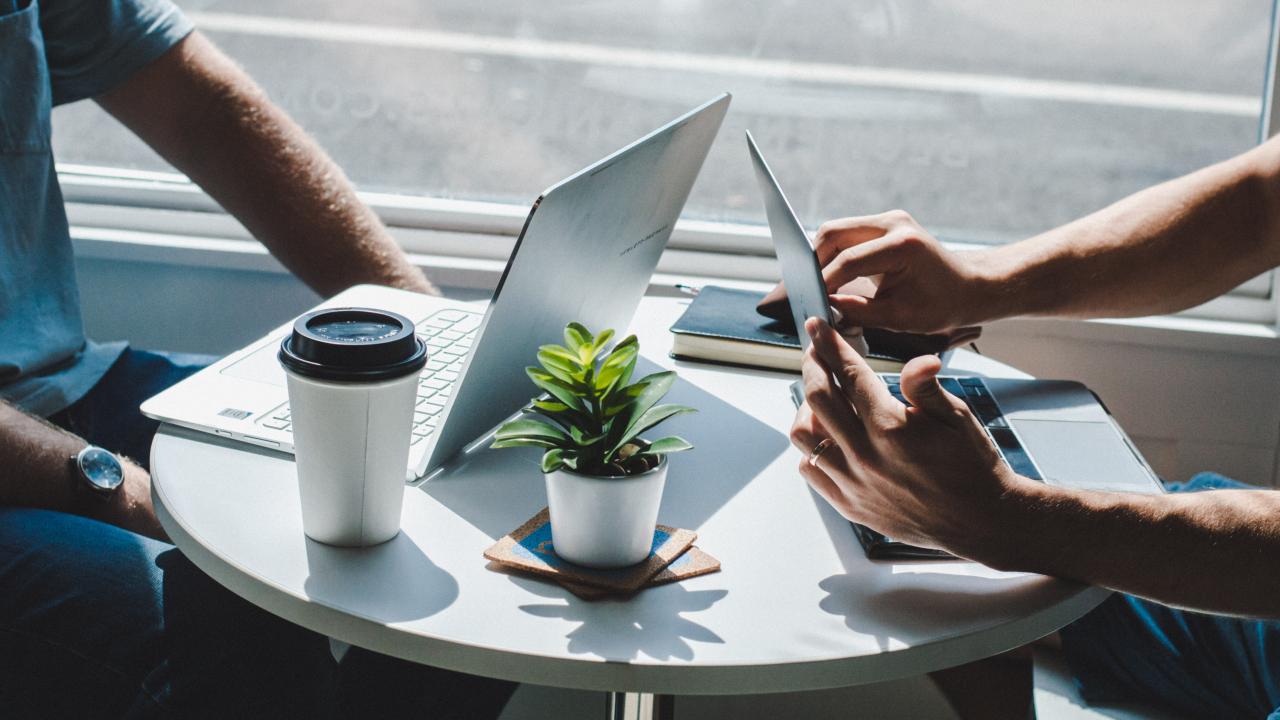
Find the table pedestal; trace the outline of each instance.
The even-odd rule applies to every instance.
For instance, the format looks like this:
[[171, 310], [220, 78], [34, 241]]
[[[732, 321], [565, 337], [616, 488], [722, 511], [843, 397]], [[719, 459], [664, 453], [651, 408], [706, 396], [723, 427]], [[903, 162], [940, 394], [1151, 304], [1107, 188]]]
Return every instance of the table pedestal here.
[[611, 692], [606, 694], [606, 720], [674, 720], [674, 697], [670, 695], [658, 695], [642, 693]]

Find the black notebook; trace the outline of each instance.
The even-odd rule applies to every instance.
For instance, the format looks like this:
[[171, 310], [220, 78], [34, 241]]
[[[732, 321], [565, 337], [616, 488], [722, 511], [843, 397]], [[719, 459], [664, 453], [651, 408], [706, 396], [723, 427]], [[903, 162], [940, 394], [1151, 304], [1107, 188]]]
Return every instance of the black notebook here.
[[890, 539], [880, 533], [865, 526], [850, 522], [852, 527], [868, 558], [875, 560], [891, 559], [908, 560], [945, 560], [956, 559], [954, 556], [944, 551], [910, 545]]
[[[792, 323], [767, 318], [757, 313], [756, 306], [764, 297], [764, 293], [714, 286], [704, 286], [689, 307], [670, 329], [674, 336], [671, 354], [674, 358], [799, 372], [802, 356], [801, 345]], [[922, 354], [939, 354], [946, 351], [946, 341], [937, 337], [868, 328], [863, 331], [870, 349], [866, 360], [876, 372], [899, 372], [908, 360]]]

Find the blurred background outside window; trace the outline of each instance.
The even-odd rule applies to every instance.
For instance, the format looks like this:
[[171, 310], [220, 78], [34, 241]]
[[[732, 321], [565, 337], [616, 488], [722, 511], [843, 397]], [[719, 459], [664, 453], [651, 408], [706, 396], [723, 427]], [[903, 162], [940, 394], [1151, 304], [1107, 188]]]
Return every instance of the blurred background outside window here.
[[[752, 224], [764, 222], [741, 131], [753, 130], [805, 223], [902, 207], [939, 235], [960, 241], [993, 243], [1019, 239], [1078, 217], [1142, 188], [1239, 153], [1256, 143], [1272, 10], [1272, 0], [1149, 0], [1030, 3], [1019, 0], [865, 0], [832, 2], [759, 0], [564, 1], [476, 0], [178, 0], [200, 29], [240, 63], [329, 151], [363, 191], [529, 205], [541, 189], [725, 89], [736, 99], [686, 210], [686, 218]], [[55, 111], [55, 150], [60, 163], [164, 172], [169, 167], [89, 102]]]

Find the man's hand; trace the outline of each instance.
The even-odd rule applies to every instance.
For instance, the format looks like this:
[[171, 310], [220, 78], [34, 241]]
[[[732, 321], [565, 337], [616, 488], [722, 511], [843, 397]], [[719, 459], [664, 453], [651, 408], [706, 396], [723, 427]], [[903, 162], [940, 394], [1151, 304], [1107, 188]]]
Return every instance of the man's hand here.
[[[808, 482], [845, 517], [909, 544], [942, 549], [967, 557], [1002, 526], [1002, 509], [1009, 492], [1027, 482], [1009, 469], [965, 404], [945, 391], [935, 377], [941, 366], [936, 356], [917, 357], [903, 370], [901, 388], [911, 407], [898, 402], [862, 358], [830, 326], [811, 318], [805, 328], [814, 341], [802, 364], [806, 402], [800, 409], [790, 435], [793, 442], [806, 456], [799, 469]], [[808, 455], [825, 437], [835, 441], [811, 463]]]
[[[815, 249], [831, 298], [831, 304], [843, 315], [845, 325], [926, 333], [979, 324], [995, 317], [987, 299], [992, 293], [981, 271], [983, 252], [954, 253], [947, 250], [906, 212], [898, 210], [878, 215], [846, 218], [825, 223], [817, 232]], [[861, 276], [877, 280], [873, 298], [858, 294], [842, 294], [842, 289]], [[761, 302], [762, 311], [787, 299], [781, 284]]]
[[[901, 388], [912, 407], [899, 403], [860, 357], [827, 324], [811, 319], [805, 327], [814, 341], [803, 366], [806, 399], [791, 431], [791, 440], [806, 455], [799, 470], [813, 488], [847, 518], [909, 544], [942, 549], [1001, 570], [1037, 572], [1110, 588], [1187, 609], [1270, 618], [1280, 617], [1280, 576], [1270, 570], [1280, 550], [1280, 492], [1269, 490], [1223, 490], [1196, 493], [1144, 494], [1072, 490], [1035, 482], [1011, 472], [963, 402], [947, 393], [937, 382], [938, 360], [930, 357], [916, 358], [903, 370]], [[807, 455], [828, 437], [834, 442], [811, 463]]]

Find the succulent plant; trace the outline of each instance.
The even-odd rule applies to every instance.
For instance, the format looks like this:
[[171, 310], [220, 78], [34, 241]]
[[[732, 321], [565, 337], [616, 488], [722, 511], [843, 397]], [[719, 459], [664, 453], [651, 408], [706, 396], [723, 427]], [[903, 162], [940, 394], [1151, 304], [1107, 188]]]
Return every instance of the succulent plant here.
[[544, 474], [563, 468], [593, 476], [622, 476], [638, 474], [657, 466], [665, 454], [691, 449], [692, 445], [676, 436], [649, 441], [639, 438], [640, 434], [677, 415], [695, 412], [693, 408], [672, 404], [658, 404], [673, 384], [676, 374], [671, 371], [654, 373], [630, 383], [638, 359], [639, 341], [632, 334], [603, 354], [615, 332], [606, 329], [595, 337], [580, 323], [570, 323], [564, 330], [565, 345], [542, 345], [536, 357], [541, 367], [526, 367], [526, 375], [547, 395], [533, 399], [519, 419], [509, 421], [499, 428], [491, 448], [530, 447], [546, 448], [540, 465]]

